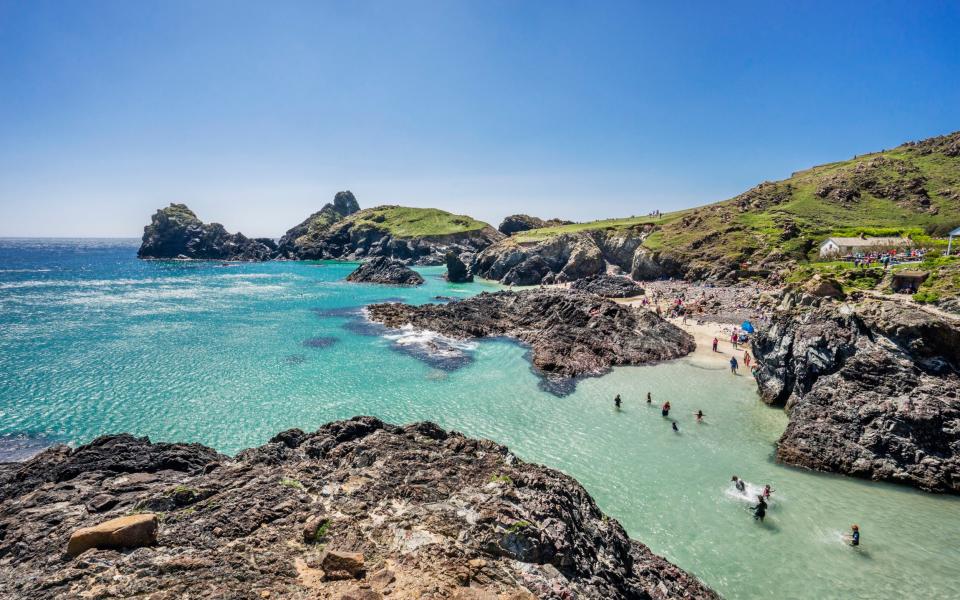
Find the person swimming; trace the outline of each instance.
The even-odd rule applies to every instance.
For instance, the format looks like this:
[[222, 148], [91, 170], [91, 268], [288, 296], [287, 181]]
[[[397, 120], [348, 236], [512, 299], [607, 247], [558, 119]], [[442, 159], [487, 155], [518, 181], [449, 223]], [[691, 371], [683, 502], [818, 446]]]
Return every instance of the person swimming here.
[[773, 490], [769, 484], [766, 484], [764, 487], [763, 494], [764, 498], [770, 498], [771, 494], [776, 490]]
[[745, 492], [746, 487], [745, 482], [736, 475], [734, 475], [731, 480], [734, 484], [736, 489], [741, 493]]
[[697, 422], [702, 422], [704, 415], [704, 414], [702, 410], [698, 410], [695, 414]]
[[760, 520], [758, 521], [763, 522], [767, 508], [767, 504], [762, 496], [758, 495], [758, 504], [754, 508], [754, 516], [755, 520]]
[[663, 404], [662, 409], [662, 416], [664, 417], [668, 417], [671, 406], [669, 401], [668, 401]]
[[855, 524], [851, 526], [851, 534], [849, 539], [852, 546], [859, 546], [860, 542], [860, 534], [858, 525]]
[[679, 432], [679, 430], [676, 421], [673, 421], [672, 424], [672, 428], [674, 432]]
[[621, 398], [620, 394], [617, 394], [614, 400], [615, 405], [618, 410], [621, 406], [622, 401]]

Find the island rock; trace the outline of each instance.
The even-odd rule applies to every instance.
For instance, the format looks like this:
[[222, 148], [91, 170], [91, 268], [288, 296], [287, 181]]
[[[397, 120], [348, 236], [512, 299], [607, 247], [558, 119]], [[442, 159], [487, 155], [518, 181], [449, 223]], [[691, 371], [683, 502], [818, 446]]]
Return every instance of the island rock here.
[[159, 210], [152, 216], [150, 224], [145, 227], [141, 245], [137, 253], [138, 258], [149, 259], [188, 259], [242, 261], [261, 261], [271, 259], [276, 249], [276, 244], [270, 239], [250, 239], [240, 233], [230, 235], [220, 223], [204, 224], [185, 204], [172, 204], [167, 207]]
[[[278, 434], [264, 445], [228, 457], [196, 444], [157, 444], [127, 435], [102, 437], [76, 449], [58, 445], [21, 464], [0, 464], [0, 588], [10, 598], [82, 598], [97, 590], [109, 590], [110, 597], [219, 598], [498, 598], [709, 599], [718, 597], [695, 578], [628, 537], [620, 522], [603, 514], [587, 492], [572, 478], [549, 468], [520, 461], [503, 446], [446, 431], [429, 422], [395, 427], [368, 416], [326, 424], [312, 434], [295, 429]], [[164, 516], [157, 531], [157, 544], [130, 551], [91, 549], [74, 559], [63, 555], [71, 531], [152, 507], [163, 507]], [[84, 505], [107, 492], [119, 501], [104, 514], [89, 514]], [[305, 538], [303, 525], [319, 518], [321, 523]]]
[[347, 276], [347, 281], [358, 283], [370, 283], [391, 285], [414, 286], [424, 284], [424, 278], [401, 262], [385, 257], [376, 257], [363, 263]]

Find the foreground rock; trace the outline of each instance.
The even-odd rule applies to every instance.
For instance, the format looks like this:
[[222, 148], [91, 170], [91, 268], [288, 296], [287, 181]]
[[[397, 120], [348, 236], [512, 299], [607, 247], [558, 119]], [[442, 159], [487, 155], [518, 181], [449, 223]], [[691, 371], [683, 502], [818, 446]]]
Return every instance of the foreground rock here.
[[347, 281], [358, 283], [370, 283], [392, 285], [414, 286], [424, 284], [424, 279], [419, 274], [400, 262], [386, 257], [377, 257], [363, 263], [347, 277]]
[[760, 331], [752, 343], [759, 366], [757, 379], [761, 396], [767, 403], [783, 405], [790, 414], [789, 425], [778, 443], [777, 458], [789, 464], [870, 479], [904, 483], [929, 491], [960, 493], [960, 329], [957, 324], [907, 305], [890, 301], [866, 300], [856, 304], [813, 300], [821, 306], [791, 307], [792, 296], [787, 295], [784, 310], [777, 312], [772, 325]]
[[[157, 444], [128, 435], [102, 437], [73, 451], [60, 445], [24, 463], [0, 465], [0, 589], [5, 597], [38, 599], [101, 597], [172, 599], [187, 598], [603, 598], [715, 598], [713, 593], [691, 576], [628, 537], [618, 521], [605, 517], [579, 483], [559, 472], [518, 460], [503, 446], [444, 431], [429, 422], [397, 428], [366, 416], [325, 425], [312, 434], [293, 429], [277, 435], [268, 443], [230, 458], [195, 444]], [[88, 549], [74, 559], [64, 552], [72, 531], [144, 509], [162, 514], [156, 545], [129, 550]], [[102, 514], [89, 513], [88, 503], [101, 495], [111, 495], [117, 503]]]
[[455, 338], [511, 337], [531, 345], [533, 365], [544, 375], [564, 378], [601, 374], [618, 365], [636, 365], [681, 357], [693, 351], [696, 344], [690, 335], [646, 310], [625, 306], [587, 293], [558, 289], [540, 289], [518, 292], [484, 293], [455, 303], [415, 306], [391, 303], [368, 306], [369, 317], [390, 327], [398, 328], [408, 324]]
[[159, 210], [152, 216], [150, 224], [145, 227], [141, 246], [138, 251], [137, 258], [150, 259], [186, 259], [248, 261], [261, 261], [271, 259], [276, 249], [276, 244], [270, 239], [250, 239], [240, 233], [230, 235], [220, 223], [204, 224], [185, 204], [172, 204], [167, 207]]
[[446, 255], [446, 264], [447, 270], [446, 279], [452, 283], [464, 283], [473, 281], [473, 276], [469, 271], [467, 267], [455, 252], [450, 251]]
[[[158, 524], [157, 514], [145, 513], [125, 516], [107, 521], [96, 525], [79, 529], [72, 534], [67, 545], [67, 553], [71, 556], [75, 557], [92, 548], [103, 549], [116, 549], [135, 548], [152, 545], [156, 543]], [[91, 503], [95, 512], [101, 505], [95, 498]]]
[[593, 276], [574, 281], [570, 286], [573, 289], [605, 297], [614, 298], [627, 298], [639, 296], [644, 294], [644, 289], [631, 279], [627, 277], [619, 276], [599, 275], [601, 276]]

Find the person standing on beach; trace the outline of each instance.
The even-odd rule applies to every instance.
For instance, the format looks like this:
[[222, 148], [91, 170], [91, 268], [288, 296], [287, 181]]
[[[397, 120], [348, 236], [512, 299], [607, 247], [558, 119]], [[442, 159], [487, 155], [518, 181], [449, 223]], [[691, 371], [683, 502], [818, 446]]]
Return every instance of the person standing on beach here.
[[731, 357], [730, 361], [731, 373], [735, 375], [739, 374], [738, 373], [737, 371], [738, 369], [738, 362], [736, 358], [735, 357]]
[[712, 348], [713, 352], [717, 352], [718, 350], [718, 344], [719, 340], [715, 337], [713, 340], [712, 344]]
[[735, 350], [738, 349], [738, 337], [735, 331], [731, 336], [731, 340], [732, 345]]
[[745, 351], [744, 354], [743, 359], [745, 367], [748, 368], [750, 367], [751, 357], [748, 351]]

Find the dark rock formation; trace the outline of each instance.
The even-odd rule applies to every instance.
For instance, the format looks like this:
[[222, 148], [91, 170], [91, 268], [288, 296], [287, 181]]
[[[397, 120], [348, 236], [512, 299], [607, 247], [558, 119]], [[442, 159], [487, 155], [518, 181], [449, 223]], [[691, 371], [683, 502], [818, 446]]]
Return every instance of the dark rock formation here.
[[[960, 493], [960, 328], [957, 324], [905, 304], [890, 301], [866, 300], [858, 304], [829, 302], [805, 297], [802, 303], [815, 305], [787, 308], [776, 313], [774, 322], [756, 335], [752, 344], [759, 368], [756, 374], [762, 400], [787, 407], [791, 419], [778, 445], [777, 459], [795, 465], [870, 479], [905, 483], [929, 491]], [[789, 307], [794, 300], [789, 294], [783, 302]]]
[[299, 258], [310, 257], [322, 251], [325, 235], [332, 225], [344, 218], [359, 211], [360, 207], [351, 191], [341, 191], [336, 194], [333, 203], [328, 203], [322, 207], [320, 211], [314, 213], [298, 225], [288, 230], [280, 240], [278, 251], [281, 257], [292, 258]]
[[634, 279], [653, 279], [667, 275], [680, 274], [679, 265], [675, 265], [667, 258], [661, 259], [640, 245], [653, 230], [652, 225], [611, 230], [594, 230], [556, 235], [537, 243], [522, 244], [511, 238], [507, 238], [483, 250], [475, 259], [472, 270], [475, 275], [513, 285], [530, 285], [568, 282], [587, 277], [619, 272], [629, 273]]
[[[694, 578], [630, 538], [616, 520], [606, 518], [578, 482], [554, 470], [522, 462], [500, 445], [447, 432], [428, 422], [398, 428], [366, 416], [325, 425], [312, 434], [295, 429], [280, 433], [268, 443], [230, 458], [198, 445], [157, 444], [127, 435], [101, 438], [74, 450], [59, 445], [24, 463], [0, 465], [0, 589], [5, 597], [38, 599], [95, 597], [208, 598], [548, 598], [645, 599], [717, 597]], [[89, 549], [72, 559], [65, 551], [73, 531], [124, 515], [150, 511], [160, 515], [156, 544], [131, 550]], [[103, 495], [115, 499], [113, 506], [95, 514], [86, 507]]]
[[393, 285], [415, 286], [423, 284], [424, 280], [419, 274], [400, 262], [386, 257], [376, 257], [363, 263], [347, 277], [347, 281], [358, 283], [369, 283]]
[[391, 303], [370, 305], [368, 309], [370, 319], [395, 328], [408, 324], [455, 338], [513, 337], [531, 346], [533, 365], [544, 375], [564, 378], [605, 373], [611, 366], [635, 365], [681, 357], [694, 350], [695, 344], [691, 336], [648, 311], [622, 305], [587, 293], [558, 289], [539, 289], [514, 292], [484, 293], [455, 303], [415, 306]]
[[605, 297], [616, 298], [628, 298], [638, 296], [644, 294], [644, 289], [634, 281], [628, 277], [621, 276], [599, 275], [601, 276], [592, 276], [574, 281], [570, 286], [571, 289], [577, 290]]
[[568, 221], [556, 219], [545, 220], [524, 214], [516, 214], [505, 217], [497, 229], [505, 235], [511, 235], [515, 233], [529, 230], [568, 224], [572, 224], [572, 221]]
[[452, 251], [448, 251], [445, 258], [447, 270], [446, 278], [449, 282], [458, 283], [472, 282], [474, 278], [466, 266], [456, 253]]
[[277, 246], [272, 240], [247, 238], [241, 233], [229, 234], [220, 223], [204, 224], [185, 204], [171, 204], [170, 206], [159, 210], [152, 216], [150, 224], [145, 227], [141, 246], [138, 251], [138, 258], [149, 259], [198, 259], [209, 260], [254, 261], [270, 260]]

